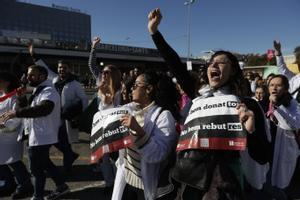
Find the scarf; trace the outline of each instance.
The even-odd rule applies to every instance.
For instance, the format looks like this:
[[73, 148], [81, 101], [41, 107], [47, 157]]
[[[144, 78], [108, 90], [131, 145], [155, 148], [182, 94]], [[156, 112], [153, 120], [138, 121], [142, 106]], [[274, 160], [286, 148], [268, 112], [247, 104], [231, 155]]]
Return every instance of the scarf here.
[[275, 110], [273, 105], [270, 101], [269, 105], [268, 110], [266, 114], [267, 118], [268, 118], [277, 125], [278, 123], [278, 121], [274, 115], [274, 112]]
[[144, 126], [144, 117], [145, 115], [154, 104], [154, 101], [152, 102], [147, 106], [144, 108], [134, 112], [133, 113], [134, 116], [139, 125], [142, 127]]

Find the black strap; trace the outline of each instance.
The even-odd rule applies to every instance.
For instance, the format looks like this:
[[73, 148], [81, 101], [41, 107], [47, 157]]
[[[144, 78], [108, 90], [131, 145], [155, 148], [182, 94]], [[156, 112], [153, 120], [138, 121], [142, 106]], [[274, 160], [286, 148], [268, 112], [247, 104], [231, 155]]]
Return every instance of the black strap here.
[[300, 85], [298, 88], [291, 93], [291, 95], [293, 95], [300, 90]]
[[[175, 149], [174, 150], [170, 152], [167, 158], [162, 164], [163, 165], [161, 171], [160, 170], [160, 175], [158, 181], [158, 187], [164, 187], [170, 184], [170, 171], [174, 165], [175, 163], [176, 158], [176, 154]], [[160, 115], [164, 110], [162, 107], [155, 119], [154, 123], [156, 123], [157, 120]], [[168, 192], [162, 195], [165, 195], [173, 191], [174, 188], [172, 188], [171, 191], [166, 191]]]
[[29, 105], [31, 105], [32, 102], [35, 97], [46, 87], [48, 86], [38, 86], [35, 91], [36, 92], [32, 92], [34, 93], [29, 97], [28, 104]]
[[299, 104], [300, 102], [300, 85], [298, 88], [291, 93], [291, 95], [293, 95], [297, 92], [298, 92], [295, 99], [296, 99]]
[[156, 117], [154, 121], [155, 124], [157, 120], [161, 113], [164, 111], [162, 107], [161, 109]]

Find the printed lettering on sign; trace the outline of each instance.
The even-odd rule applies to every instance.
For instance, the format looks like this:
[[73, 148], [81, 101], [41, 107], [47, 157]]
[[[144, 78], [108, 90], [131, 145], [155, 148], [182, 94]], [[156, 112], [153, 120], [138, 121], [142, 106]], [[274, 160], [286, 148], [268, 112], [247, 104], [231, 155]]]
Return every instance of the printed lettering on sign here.
[[129, 129], [121, 124], [120, 119], [124, 114], [128, 114], [130, 113], [129, 109], [123, 107], [119, 107], [97, 112], [94, 116], [90, 142], [90, 147], [92, 151], [91, 156], [91, 162], [94, 163], [98, 161], [103, 155], [105, 153], [113, 152], [131, 145], [132, 142], [129, 133]]
[[246, 132], [243, 127], [239, 120], [238, 113], [236, 108], [238, 104], [239, 100], [237, 96], [231, 95], [226, 95], [219, 97], [213, 97], [202, 99], [200, 98], [194, 101], [184, 125], [184, 129], [181, 133], [177, 147], [177, 151], [181, 151], [187, 149], [209, 149], [232, 150], [244, 150], [246, 146]]

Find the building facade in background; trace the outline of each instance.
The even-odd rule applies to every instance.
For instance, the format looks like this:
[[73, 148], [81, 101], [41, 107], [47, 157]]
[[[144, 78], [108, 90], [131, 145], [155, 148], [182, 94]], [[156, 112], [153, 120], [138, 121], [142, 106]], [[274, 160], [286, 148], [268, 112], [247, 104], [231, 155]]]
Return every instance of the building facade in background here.
[[[33, 42], [36, 52], [54, 72], [57, 67], [57, 61], [61, 59], [65, 60], [69, 62], [71, 71], [78, 76], [81, 80], [91, 75], [87, 64], [90, 50], [91, 36], [91, 16], [84, 13], [77, 9], [52, 4], [52, 7], [41, 6], [14, 0], [0, 0], [0, 70], [6, 70], [21, 74], [25, 72], [32, 61], [28, 51], [28, 42]], [[167, 70], [166, 64], [156, 49], [121, 45], [100, 43], [96, 49], [97, 64], [101, 67], [111, 64], [118, 66], [123, 73], [136, 67], [142, 69], [156, 69]], [[191, 59], [195, 71], [205, 63], [200, 59]], [[186, 58], [181, 58], [182, 62], [186, 62]]]
[[76, 49], [83, 50], [88, 48], [91, 40], [91, 17], [77, 9], [52, 4], [52, 7], [48, 7], [31, 4], [13, 0], [0, 0], [0, 43], [21, 44], [25, 44], [31, 41], [37, 46], [41, 46], [68, 49]]

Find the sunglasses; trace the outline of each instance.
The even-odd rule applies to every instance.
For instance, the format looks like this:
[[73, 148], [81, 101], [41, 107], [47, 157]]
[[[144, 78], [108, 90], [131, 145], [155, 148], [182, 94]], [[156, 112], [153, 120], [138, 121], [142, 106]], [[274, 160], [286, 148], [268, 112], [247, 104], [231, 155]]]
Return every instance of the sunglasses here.
[[134, 83], [132, 86], [132, 90], [134, 90], [138, 87], [147, 87], [148, 85], [147, 84], [141, 85], [143, 83]]

